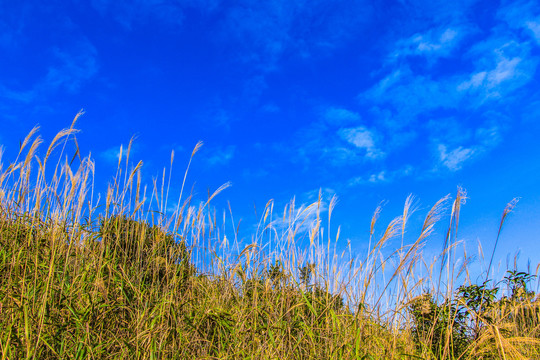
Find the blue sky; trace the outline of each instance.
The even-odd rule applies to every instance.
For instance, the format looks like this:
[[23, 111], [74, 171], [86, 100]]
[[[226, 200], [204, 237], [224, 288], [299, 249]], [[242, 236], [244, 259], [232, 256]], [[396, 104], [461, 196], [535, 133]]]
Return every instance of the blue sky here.
[[[300, 204], [315, 201], [320, 188], [327, 200], [335, 193], [339, 198], [332, 224], [342, 224], [341, 239], [349, 239], [356, 251], [365, 251], [371, 214], [381, 201], [387, 200], [379, 227], [401, 212], [407, 194], [415, 194], [419, 211], [412, 219], [411, 233], [435, 201], [462, 186], [470, 197], [462, 212], [460, 238], [474, 249], [479, 239], [487, 253], [491, 251], [504, 205], [515, 197], [522, 197], [503, 232], [496, 260], [520, 252], [523, 267], [529, 257], [535, 266], [539, 261], [540, 219], [540, 140], [540, 74], [540, 4], [535, 1], [356, 1], [151, 0], [77, 1], [0, 1], [0, 142], [5, 148], [4, 162], [15, 155], [19, 142], [34, 125], [40, 123], [42, 136], [50, 140], [82, 107], [87, 113], [80, 119], [78, 141], [83, 155], [91, 152], [96, 161], [98, 185], [104, 187], [114, 172], [118, 147], [137, 135], [132, 158], [143, 161], [147, 183], [169, 164], [171, 150], [176, 151], [172, 191], [178, 190], [192, 148], [199, 139], [206, 143], [195, 159], [188, 179], [200, 196], [230, 180], [233, 186], [220, 195], [215, 205], [224, 208], [229, 200], [235, 216], [249, 223], [255, 221], [254, 206], [261, 210], [271, 197], [281, 209], [294, 195]], [[443, 237], [442, 230], [432, 237], [427, 247], [440, 248]]]

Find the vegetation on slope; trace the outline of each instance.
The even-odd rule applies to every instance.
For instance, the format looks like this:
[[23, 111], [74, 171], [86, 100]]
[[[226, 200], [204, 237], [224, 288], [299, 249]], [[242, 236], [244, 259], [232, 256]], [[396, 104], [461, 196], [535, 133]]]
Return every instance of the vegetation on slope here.
[[[540, 298], [530, 289], [536, 275], [511, 269], [498, 284], [488, 278], [479, 284], [470, 282], [466, 265], [454, 270], [459, 212], [465, 194], [460, 189], [451, 205], [450, 223], [441, 257], [427, 265], [422, 256], [422, 248], [450, 199], [444, 197], [429, 211], [420, 235], [412, 244], [404, 245], [389, 255], [382, 252], [386, 242], [402, 235], [411, 210], [411, 198], [406, 201], [404, 213], [392, 221], [378, 240], [374, 228], [381, 208], [377, 209], [372, 220], [369, 255], [361, 259], [337, 250], [334, 240], [322, 236], [321, 200], [307, 207], [289, 204], [281, 216], [273, 213], [273, 202], [268, 203], [250, 244], [229, 240], [209, 203], [224, 187], [220, 188], [206, 201], [198, 202], [191, 196], [179, 199], [175, 210], [166, 214], [168, 187], [154, 185], [148, 196], [140, 180], [141, 163], [129, 169], [129, 150], [108, 190], [104, 205], [93, 196], [93, 163], [90, 158], [60, 161], [50, 168], [50, 156], [57, 151], [62, 160], [76, 133], [73, 125], [57, 135], [42, 158], [36, 155], [42, 139], [33, 130], [21, 145], [20, 156], [0, 173], [0, 359], [420, 359], [540, 359]], [[336, 201], [332, 200], [328, 209], [328, 223]], [[503, 221], [515, 203], [510, 203], [503, 213]]]

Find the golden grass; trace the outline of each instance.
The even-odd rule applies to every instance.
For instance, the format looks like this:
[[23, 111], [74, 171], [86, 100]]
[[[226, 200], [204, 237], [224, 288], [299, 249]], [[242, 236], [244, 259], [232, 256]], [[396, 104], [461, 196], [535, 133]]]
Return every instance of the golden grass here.
[[[202, 142], [196, 145], [190, 157], [175, 207], [167, 213], [172, 175], [165, 172], [148, 187], [141, 183], [142, 162], [130, 166], [131, 141], [126, 151], [121, 147], [116, 175], [107, 189], [103, 205], [94, 190], [94, 163], [89, 157], [81, 158], [74, 128], [79, 112], [70, 128], [59, 132], [48, 147], [42, 160], [37, 154], [42, 141], [35, 126], [22, 143], [19, 155], [7, 168], [0, 167], [0, 359], [378, 359], [540, 359], [540, 301], [533, 292], [514, 279], [514, 290], [501, 297], [492, 287], [474, 285], [459, 276], [468, 272], [467, 263], [455, 270], [457, 235], [461, 207], [467, 195], [459, 188], [451, 207], [450, 219], [440, 257], [431, 262], [423, 258], [423, 246], [440, 220], [451, 197], [445, 196], [429, 210], [418, 238], [406, 245], [404, 235], [408, 219], [415, 210], [412, 196], [406, 200], [403, 213], [391, 221], [378, 239], [374, 234], [382, 207], [378, 206], [371, 220], [369, 249], [365, 258], [338, 249], [339, 227], [334, 237], [329, 230], [336, 197], [329, 202], [326, 220], [321, 215], [323, 207], [321, 197], [313, 204], [298, 207], [293, 200], [280, 215], [274, 212], [274, 201], [268, 201], [250, 243], [238, 240], [238, 228], [230, 211], [232, 231], [225, 231], [226, 213], [221, 221], [210, 202], [230, 184], [223, 184], [204, 201], [197, 202], [191, 194], [183, 199], [188, 169]], [[54, 171], [48, 172], [46, 166], [58, 147], [62, 147]], [[388, 254], [384, 245], [401, 236], [401, 247]], [[515, 200], [504, 209], [499, 232], [509, 212], [515, 205]], [[66, 154], [74, 144], [74, 153], [68, 163]]]

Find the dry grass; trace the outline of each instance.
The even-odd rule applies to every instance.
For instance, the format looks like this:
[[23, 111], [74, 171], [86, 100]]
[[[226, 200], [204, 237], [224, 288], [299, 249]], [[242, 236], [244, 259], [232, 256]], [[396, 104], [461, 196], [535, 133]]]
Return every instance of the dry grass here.
[[[43, 160], [36, 155], [42, 142], [36, 127], [25, 139], [16, 160], [0, 171], [0, 359], [312, 359], [540, 359], [540, 300], [527, 286], [533, 275], [515, 272], [505, 280], [509, 290], [503, 297], [488, 283], [477, 285], [458, 280], [468, 271], [466, 261], [461, 269], [454, 269], [460, 209], [466, 196], [460, 188], [450, 208], [450, 221], [440, 257], [430, 263], [422, 257], [422, 248], [451, 200], [448, 196], [438, 201], [428, 213], [419, 237], [409, 245], [404, 243], [405, 225], [414, 208], [412, 197], [406, 200], [403, 214], [391, 221], [380, 238], [374, 236], [381, 207], [375, 211], [371, 224], [369, 253], [362, 259], [347, 251], [340, 252], [336, 246], [339, 230], [334, 238], [323, 236], [322, 227], [328, 233], [335, 198], [328, 205], [328, 217], [323, 219], [321, 198], [312, 205], [298, 207], [293, 200], [280, 215], [274, 212], [274, 202], [269, 201], [249, 244], [239, 242], [237, 232], [227, 233], [210, 201], [229, 185], [221, 187], [201, 203], [189, 196], [184, 197], [185, 175], [175, 211], [166, 213], [171, 177], [165, 174], [148, 187], [141, 183], [141, 162], [131, 168], [129, 160], [131, 145], [119, 159], [117, 173], [109, 186], [103, 205], [94, 191], [94, 162], [79, 155], [74, 126], [79, 113], [70, 128], [59, 132], [50, 145]], [[385, 253], [385, 244], [401, 236], [401, 247], [390, 254]], [[57, 151], [59, 160], [52, 169], [48, 164]], [[515, 202], [504, 210], [501, 226]], [[64, 153], [75, 146], [69, 162]], [[199, 142], [191, 156], [203, 145]]]

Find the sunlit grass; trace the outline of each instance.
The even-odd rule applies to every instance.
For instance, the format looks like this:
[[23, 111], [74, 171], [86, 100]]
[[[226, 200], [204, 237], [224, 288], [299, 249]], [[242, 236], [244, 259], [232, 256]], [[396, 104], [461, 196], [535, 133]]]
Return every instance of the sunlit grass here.
[[[169, 200], [171, 177], [167, 174], [147, 186], [141, 182], [142, 161], [133, 166], [129, 159], [132, 144], [120, 151], [117, 171], [102, 201], [94, 191], [94, 161], [80, 155], [75, 136], [76, 117], [70, 128], [59, 132], [41, 158], [37, 153], [43, 142], [35, 127], [22, 142], [19, 154], [7, 167], [0, 167], [0, 359], [215, 359], [540, 359], [540, 300], [529, 288], [536, 275], [511, 269], [502, 282], [490, 281], [471, 284], [467, 260], [457, 251], [460, 210], [466, 195], [459, 188], [454, 200], [445, 196], [431, 208], [416, 239], [409, 243], [403, 240], [407, 221], [414, 210], [412, 197], [406, 200], [403, 213], [389, 223], [380, 237], [374, 235], [381, 209], [377, 208], [371, 221], [369, 251], [364, 257], [357, 256], [348, 248], [338, 247], [339, 228], [330, 233], [330, 220], [336, 201], [324, 204], [320, 197], [314, 204], [299, 206], [292, 200], [283, 211], [275, 211], [273, 201], [268, 202], [249, 242], [238, 240], [237, 231], [225, 232], [226, 216], [218, 216], [210, 201], [229, 185], [221, 186], [203, 202], [185, 194], [186, 174], [182, 182], [179, 199]], [[423, 257], [423, 247], [446, 212], [450, 213], [441, 255], [431, 262]], [[401, 247], [389, 252], [386, 244], [401, 237]], [[500, 229], [515, 204], [515, 200], [504, 209]], [[186, 172], [202, 142], [192, 152]]]

